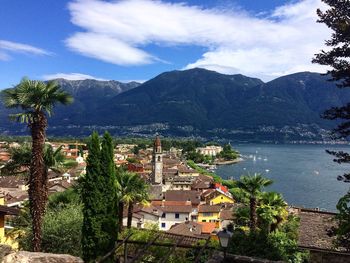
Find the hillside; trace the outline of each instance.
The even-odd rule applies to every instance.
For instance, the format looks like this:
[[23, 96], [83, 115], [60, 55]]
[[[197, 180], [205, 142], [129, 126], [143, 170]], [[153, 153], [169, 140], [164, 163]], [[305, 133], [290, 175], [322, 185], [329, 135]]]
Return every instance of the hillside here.
[[[50, 122], [49, 133], [57, 135], [88, 135], [93, 129], [102, 130], [109, 129], [114, 135], [138, 135], [147, 136], [159, 132], [165, 135], [186, 136], [200, 136], [208, 138], [224, 138], [232, 140], [270, 140], [279, 141], [302, 140], [315, 140], [324, 139], [328, 132], [335, 124], [319, 117], [324, 110], [332, 106], [344, 104], [350, 100], [350, 91], [337, 89], [332, 82], [327, 81], [327, 77], [316, 73], [303, 72], [281, 77], [267, 83], [255, 78], [251, 78], [241, 75], [226, 75], [203, 69], [192, 69], [190, 70], [165, 72], [142, 84], [134, 83], [123, 84], [115, 81], [103, 81], [90, 80], [73, 82], [64, 80], [58, 80], [62, 87], [75, 97], [75, 103], [68, 107], [60, 107], [56, 109], [56, 114]], [[0, 108], [0, 120], [5, 123], [5, 111]], [[10, 128], [5, 128], [2, 132], [15, 132]]]

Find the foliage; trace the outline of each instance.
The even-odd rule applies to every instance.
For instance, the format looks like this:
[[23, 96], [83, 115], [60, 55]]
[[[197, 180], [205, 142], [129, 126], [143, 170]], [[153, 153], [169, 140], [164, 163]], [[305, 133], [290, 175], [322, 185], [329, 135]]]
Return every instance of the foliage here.
[[[339, 88], [350, 88], [350, 5], [348, 0], [330, 1], [332, 0], [321, 0], [330, 7], [326, 11], [316, 10], [319, 17], [318, 23], [323, 23], [333, 31], [330, 39], [325, 41], [326, 46], [330, 48], [325, 51], [323, 50], [314, 57], [313, 62], [323, 65], [330, 66], [330, 70], [326, 73], [331, 76], [331, 81], [334, 81]], [[339, 226], [332, 231], [337, 236], [336, 243], [337, 247], [345, 247], [348, 251], [350, 248], [350, 219], [349, 202], [349, 193], [339, 200], [337, 208], [339, 212], [338, 218], [339, 222]], [[346, 105], [337, 107], [332, 107], [325, 112], [323, 117], [332, 120], [342, 120], [334, 130], [335, 137], [348, 137], [350, 134], [350, 105], [349, 101]], [[334, 161], [338, 163], [350, 163], [350, 154], [342, 151], [326, 151], [335, 157]], [[338, 176], [338, 180], [346, 182], [350, 182], [350, 173], [346, 173]]]
[[[135, 241], [141, 241], [146, 244], [153, 239], [158, 235], [158, 227], [156, 224], [153, 228], [145, 230], [145, 229], [140, 230], [138, 229], [128, 229], [121, 234], [123, 239], [124, 238], [131, 233], [132, 233], [130, 240]], [[188, 263], [193, 262], [196, 256], [197, 256], [198, 250], [194, 249], [176, 248], [174, 252], [169, 257], [166, 262], [173, 263]], [[171, 248], [167, 247], [157, 246], [150, 246], [147, 250], [142, 256], [141, 262], [159, 262], [162, 258], [166, 256]], [[128, 255], [135, 255], [137, 249], [145, 245], [128, 244]], [[211, 250], [206, 249], [202, 255], [199, 262], [207, 262], [208, 258], [210, 255]], [[173, 245], [175, 241], [171, 239], [160, 238], [156, 241], [166, 244]], [[217, 240], [211, 240], [208, 245], [214, 247], [218, 248], [219, 246]], [[119, 256], [123, 255], [124, 251], [123, 246], [116, 252]], [[193, 244], [201, 246], [205, 244], [205, 239], [197, 244]]]
[[234, 160], [238, 158], [239, 154], [237, 151], [233, 150], [232, 146], [229, 144], [225, 144], [227, 145], [224, 145], [223, 149], [217, 156], [217, 158], [221, 158], [225, 160]]
[[[1, 171], [3, 175], [28, 175], [31, 160], [32, 150], [32, 146], [28, 143], [23, 143], [18, 147], [10, 148], [11, 160], [5, 164]], [[61, 152], [61, 146], [54, 151], [51, 145], [45, 144], [43, 153], [44, 155], [44, 161], [47, 173], [49, 168], [54, 171], [59, 173], [68, 168], [65, 163], [64, 157]]]
[[209, 155], [204, 155], [199, 152], [198, 152], [195, 150], [186, 153], [186, 159], [191, 160], [192, 160], [196, 163], [200, 163], [213, 164], [215, 158]]
[[[87, 159], [86, 175], [82, 183], [81, 195], [83, 204], [83, 212], [84, 218], [82, 230], [82, 239], [83, 259], [87, 262], [91, 262], [101, 256], [105, 255], [112, 247], [117, 237], [114, 231], [110, 229], [113, 224], [114, 223], [110, 221], [114, 211], [107, 211], [113, 206], [107, 201], [111, 200], [110, 191], [108, 191], [111, 178], [108, 177], [113, 175], [109, 174], [111, 167], [109, 163], [113, 158], [113, 156], [109, 156], [111, 145], [107, 146], [111, 141], [107, 142], [107, 135], [105, 135], [102, 145], [104, 146], [101, 153], [100, 141], [97, 133], [95, 131], [92, 135], [88, 148], [89, 152]], [[102, 166], [102, 164], [108, 167]]]
[[261, 193], [261, 190], [265, 187], [270, 185], [273, 181], [269, 179], [262, 177], [260, 173], [259, 175], [257, 173], [252, 176], [248, 174], [248, 175], [241, 176], [240, 180], [237, 182], [237, 186], [247, 193], [249, 195], [250, 211], [250, 227], [253, 232], [256, 229], [257, 223], [257, 207], [258, 197]]
[[331, 235], [336, 235], [335, 246], [338, 248], [343, 248], [347, 250], [348, 251], [350, 251], [350, 197], [350, 190], [348, 193], [341, 198], [340, 199], [337, 205], [337, 209], [339, 212], [336, 217], [336, 219], [338, 223], [337, 227], [332, 228], [330, 232]]
[[121, 230], [122, 223], [123, 217], [123, 212], [124, 206], [128, 205], [128, 229], [131, 225], [133, 205], [138, 202], [143, 203], [147, 202], [148, 198], [148, 186], [146, 183], [138, 174], [126, 171], [118, 170], [115, 183], [115, 189], [116, 187], [119, 203], [119, 230]]
[[130, 157], [129, 157], [125, 160], [128, 161], [130, 163], [139, 163], [139, 162], [136, 158]]
[[[295, 227], [295, 222], [297, 222], [294, 218], [290, 218], [285, 224], [286, 227], [280, 230], [274, 232], [268, 233], [264, 231], [245, 231], [241, 229], [236, 229], [233, 234], [231, 241], [229, 244], [229, 252], [236, 254], [264, 258], [272, 260], [282, 260], [288, 262], [298, 263], [307, 262], [308, 258], [308, 254], [299, 250], [297, 243], [297, 227]], [[292, 227], [287, 225], [292, 224]]]
[[32, 217], [33, 243], [33, 251], [41, 251], [42, 227], [42, 222], [48, 198], [48, 187], [47, 189], [48, 178], [47, 167], [51, 165], [51, 161], [55, 161], [55, 159], [45, 160], [44, 146], [46, 137], [47, 117], [52, 115], [54, 106], [59, 103], [65, 105], [69, 104], [74, 100], [71, 96], [60, 88], [60, 86], [54, 81], [43, 82], [31, 80], [24, 78], [18, 85], [11, 89], [7, 89], [1, 92], [2, 99], [6, 108], [15, 109], [20, 108], [22, 112], [10, 114], [9, 117], [15, 121], [27, 124], [30, 130], [32, 141], [32, 151], [30, 163], [29, 184], [29, 191], [28, 189], [29, 198], [30, 212]]
[[[57, 209], [49, 209], [44, 217], [42, 232], [42, 252], [53, 253], [68, 254], [82, 257], [81, 244], [81, 230], [83, 219], [81, 209], [81, 205], [73, 203], [71, 203]], [[30, 228], [25, 228], [26, 235], [20, 237], [19, 242], [21, 249], [28, 250], [32, 249], [30, 240], [32, 239], [32, 233]]]
[[[77, 256], [82, 256], [81, 243], [81, 231], [83, 219], [82, 213], [82, 209], [78, 192], [73, 187], [63, 192], [53, 194], [49, 198], [48, 209], [43, 221], [42, 250], [43, 252], [52, 253], [69, 254]], [[14, 218], [13, 223], [14, 228], [10, 234], [17, 236], [20, 247], [20, 249], [26, 250], [30, 250], [32, 249], [31, 245], [32, 231], [30, 227], [31, 223], [31, 219], [27, 202], [21, 210], [20, 215]]]
[[118, 230], [117, 226], [118, 222], [118, 218], [117, 191], [115, 187], [116, 177], [116, 173], [114, 159], [114, 146], [112, 138], [108, 132], [105, 132], [102, 141], [100, 161], [101, 160], [101, 176], [104, 181], [102, 189], [105, 209], [104, 214], [104, 220], [102, 224], [102, 230], [107, 233], [109, 233], [109, 238], [108, 243], [104, 249], [108, 251], [108, 250], [112, 249], [117, 238]]

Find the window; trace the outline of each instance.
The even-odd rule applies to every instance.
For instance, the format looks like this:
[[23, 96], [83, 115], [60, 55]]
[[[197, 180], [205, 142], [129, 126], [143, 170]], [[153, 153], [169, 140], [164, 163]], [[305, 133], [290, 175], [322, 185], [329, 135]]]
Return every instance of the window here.
[[209, 217], [213, 216], [213, 213], [212, 213], [206, 212], [208, 213], [203, 213], [204, 218], [205, 217]]
[[206, 220], [202, 220], [202, 222], [206, 222]]
[[221, 200], [223, 200], [223, 197], [221, 195]]
[[166, 227], [166, 223], [161, 223], [161, 227], [164, 228]]
[[175, 218], [178, 219], [180, 218], [179, 213], [175, 213]]
[[162, 216], [162, 218], [166, 218], [166, 213], [163, 213]]
[[161, 157], [159, 155], [158, 157], [158, 162], [162, 161], [161, 160]]

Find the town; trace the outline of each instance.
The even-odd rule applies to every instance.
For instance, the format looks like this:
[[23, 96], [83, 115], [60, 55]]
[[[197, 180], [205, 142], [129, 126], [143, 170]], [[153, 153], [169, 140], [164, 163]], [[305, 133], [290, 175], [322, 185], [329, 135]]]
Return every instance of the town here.
[[[119, 143], [114, 147], [114, 158], [115, 166], [142, 179], [147, 186], [146, 200], [139, 200], [131, 205], [125, 202], [122, 217], [122, 223], [124, 227], [139, 229], [154, 229], [178, 236], [217, 240], [217, 236], [221, 231], [237, 227], [237, 219], [240, 208], [244, 207], [243, 203], [232, 194], [234, 180], [221, 180], [213, 173], [216, 165], [243, 161], [239, 153], [232, 149], [231, 145], [206, 145], [192, 149], [186, 155], [182, 149], [173, 147], [163, 150], [161, 137], [157, 135], [151, 145]], [[13, 227], [11, 223], [28, 201], [28, 186], [26, 174], [29, 166], [21, 165], [10, 172], [9, 168], [18, 150], [26, 147], [26, 143], [0, 141], [0, 157], [1, 169], [0, 186], [1, 196], [0, 207], [1, 211], [0, 226], [1, 243], [11, 245], [15, 250], [20, 247], [13, 235], [7, 235]], [[62, 161], [66, 164], [63, 170], [48, 169], [48, 192], [50, 196], [67, 191], [75, 187], [86, 174], [86, 160], [88, 156], [88, 149], [86, 143], [70, 142], [50, 142], [45, 143], [64, 156]], [[327, 235], [327, 230], [335, 224], [331, 220], [336, 215], [335, 213], [289, 206], [286, 210], [289, 215], [300, 217], [299, 237], [298, 242], [300, 247], [314, 250], [316, 254], [321, 250], [332, 253], [332, 243], [334, 239]], [[197, 163], [186, 158], [198, 159], [205, 162]], [[14, 171], [20, 175], [13, 175]]]

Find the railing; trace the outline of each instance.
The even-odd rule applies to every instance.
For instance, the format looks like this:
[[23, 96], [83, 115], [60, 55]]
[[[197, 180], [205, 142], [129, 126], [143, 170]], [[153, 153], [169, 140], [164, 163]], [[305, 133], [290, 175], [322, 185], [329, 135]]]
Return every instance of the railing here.
[[[151, 253], [149, 247], [166, 247], [170, 249], [165, 253], [165, 255], [157, 260], [157, 262], [162, 263], [167, 262], [171, 255], [175, 253], [177, 248], [186, 249], [192, 249], [198, 252], [195, 253], [196, 256], [193, 262], [198, 263], [205, 250], [209, 250], [213, 251], [216, 247], [209, 246], [210, 237], [204, 238], [174, 234], [163, 232], [158, 231], [154, 231], [154, 236], [147, 241], [141, 240], [132, 240], [133, 235], [132, 233], [128, 235], [123, 239], [118, 239], [115, 245], [115, 247], [104, 256], [95, 262], [98, 263], [102, 263], [116, 254], [116, 251], [121, 249], [124, 245], [123, 254], [119, 256], [119, 262], [130, 263], [135, 263], [140, 261], [146, 255]], [[129, 255], [128, 250], [128, 244], [132, 244], [138, 246], [135, 253], [133, 255]], [[199, 241], [206, 241], [202, 246], [198, 244]], [[167, 243], [163, 241], [168, 240]], [[172, 244], [169, 240], [173, 241]]]

